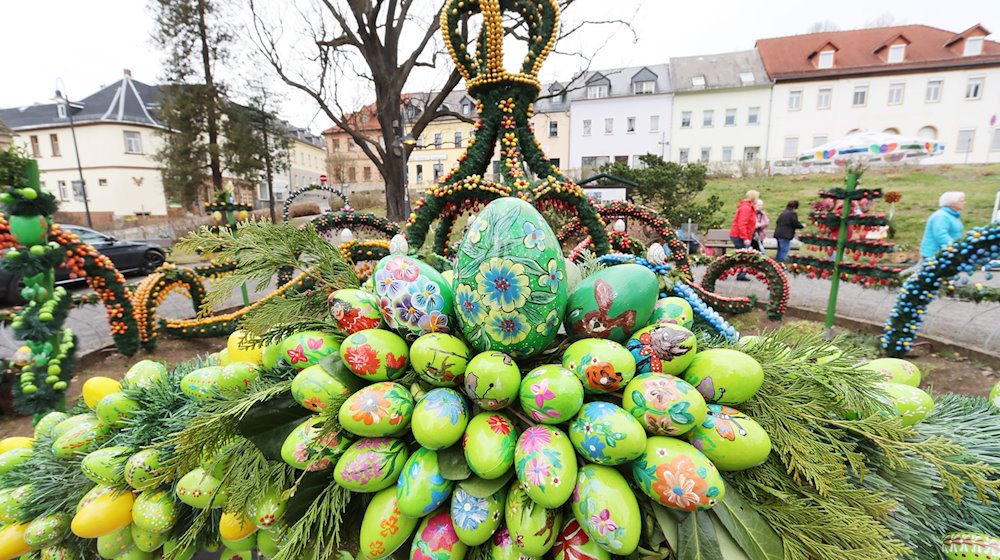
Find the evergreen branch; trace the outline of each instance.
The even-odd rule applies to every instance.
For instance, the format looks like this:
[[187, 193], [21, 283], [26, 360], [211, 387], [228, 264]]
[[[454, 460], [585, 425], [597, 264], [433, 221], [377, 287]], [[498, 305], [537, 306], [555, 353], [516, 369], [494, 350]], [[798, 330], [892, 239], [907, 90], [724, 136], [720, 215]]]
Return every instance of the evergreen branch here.
[[[354, 494], [332, 481], [310, 505], [301, 519], [292, 526], [286, 534], [286, 540], [273, 560], [294, 560], [301, 557], [309, 549], [315, 549], [317, 560], [333, 557], [340, 542], [341, 537], [340, 533], [345, 514], [354, 499], [358, 499], [362, 495]], [[360, 511], [364, 508], [360, 507], [355, 509]]]
[[[306, 321], [312, 324], [323, 323], [324, 327], [319, 330], [328, 331], [333, 327], [329, 322], [321, 320], [329, 315], [329, 307], [326, 295], [314, 289], [299, 293], [288, 293], [281, 297], [270, 298], [262, 301], [252, 310], [246, 314], [241, 324], [242, 328], [253, 333], [267, 333], [276, 325], [284, 325]], [[287, 334], [295, 333], [286, 330]], [[336, 334], [343, 334], [336, 330]]]
[[[275, 322], [263, 331], [259, 338], [260, 342], [265, 345], [269, 345], [278, 343], [295, 333], [305, 330], [317, 330], [338, 337], [343, 337], [343, 333], [332, 323], [326, 320], [317, 319], [300, 318], [280, 323]], [[256, 321], [245, 323], [249, 332], [258, 332], [251, 329], [251, 325], [256, 327]]]

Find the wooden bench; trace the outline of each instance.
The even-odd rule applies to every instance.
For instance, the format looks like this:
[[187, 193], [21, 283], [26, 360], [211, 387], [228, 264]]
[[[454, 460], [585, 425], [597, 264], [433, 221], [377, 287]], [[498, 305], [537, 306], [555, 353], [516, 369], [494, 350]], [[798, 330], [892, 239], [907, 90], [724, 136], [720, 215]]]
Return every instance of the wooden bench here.
[[[732, 242], [730, 238], [728, 229], [711, 229], [699, 240], [701, 247], [710, 248], [724, 255], [730, 249], [734, 249]], [[773, 230], [765, 230], [764, 249], [777, 250], [777, 243], [773, 236]], [[798, 239], [793, 239], [789, 250], [800, 250], [802, 245]]]

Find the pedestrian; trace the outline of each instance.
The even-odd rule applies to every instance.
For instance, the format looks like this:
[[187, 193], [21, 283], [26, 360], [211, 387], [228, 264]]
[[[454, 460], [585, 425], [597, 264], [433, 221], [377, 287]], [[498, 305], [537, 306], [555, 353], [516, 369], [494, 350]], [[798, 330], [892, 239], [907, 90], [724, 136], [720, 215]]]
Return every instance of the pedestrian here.
[[[732, 242], [737, 250], [752, 247], [751, 245], [757, 225], [755, 203], [760, 197], [760, 193], [755, 190], [750, 190], [745, 193], [745, 198], [739, 202], [738, 206], [735, 213], [730, 231], [730, 238]], [[750, 281], [744, 272], [739, 272], [736, 278], [739, 281]]]
[[767, 214], [764, 210], [764, 201], [758, 198], [755, 202], [755, 211], [756, 225], [753, 242], [755, 248], [761, 253], [766, 255], [764, 244], [764, 240], [766, 236], [766, 229], [770, 224], [770, 220]]
[[777, 220], [774, 235], [777, 242], [777, 252], [775, 260], [780, 263], [785, 262], [790, 248], [791, 242], [794, 237], [797, 230], [806, 227], [798, 220], [797, 211], [800, 203], [796, 200], [789, 201]]
[[942, 194], [939, 198], [939, 209], [930, 215], [926, 223], [924, 234], [920, 247], [920, 259], [916, 265], [900, 274], [917, 273], [926, 261], [932, 258], [940, 251], [961, 237], [965, 230], [960, 217], [966, 203], [966, 197], [964, 192], [956, 191], [950, 191]]

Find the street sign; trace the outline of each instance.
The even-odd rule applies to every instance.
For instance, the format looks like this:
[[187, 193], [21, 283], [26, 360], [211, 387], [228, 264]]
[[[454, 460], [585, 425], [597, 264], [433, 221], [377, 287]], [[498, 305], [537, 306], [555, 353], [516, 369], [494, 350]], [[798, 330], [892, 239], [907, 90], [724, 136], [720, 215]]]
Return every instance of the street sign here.
[[321, 174], [319, 177], [320, 182], [324, 184], [327, 183], [328, 179], [327, 175], [325, 174]]

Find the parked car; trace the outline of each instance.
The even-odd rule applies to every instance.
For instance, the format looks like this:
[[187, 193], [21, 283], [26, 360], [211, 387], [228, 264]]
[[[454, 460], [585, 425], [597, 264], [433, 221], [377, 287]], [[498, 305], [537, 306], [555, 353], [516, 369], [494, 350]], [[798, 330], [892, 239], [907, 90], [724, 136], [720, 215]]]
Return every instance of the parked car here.
[[[165, 262], [166, 254], [162, 247], [152, 244], [139, 241], [120, 240], [113, 237], [88, 228], [72, 225], [61, 225], [62, 230], [76, 234], [83, 242], [92, 246], [100, 253], [110, 258], [118, 270], [124, 274], [133, 273], [150, 273]], [[20, 292], [23, 286], [20, 278], [0, 270], [0, 299], [16, 306], [24, 302]], [[70, 279], [68, 269], [56, 268], [55, 275], [56, 283], [61, 284], [79, 281], [83, 279]]]

